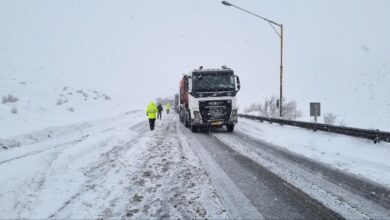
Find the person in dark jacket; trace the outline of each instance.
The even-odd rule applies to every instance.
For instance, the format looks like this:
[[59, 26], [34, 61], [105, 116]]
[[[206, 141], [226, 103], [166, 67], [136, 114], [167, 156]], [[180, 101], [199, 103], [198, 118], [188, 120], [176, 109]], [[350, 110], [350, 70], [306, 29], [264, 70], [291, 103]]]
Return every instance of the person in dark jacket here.
[[158, 115], [157, 118], [160, 119], [161, 119], [162, 115], [163, 108], [160, 102], [157, 107], [158, 111]]

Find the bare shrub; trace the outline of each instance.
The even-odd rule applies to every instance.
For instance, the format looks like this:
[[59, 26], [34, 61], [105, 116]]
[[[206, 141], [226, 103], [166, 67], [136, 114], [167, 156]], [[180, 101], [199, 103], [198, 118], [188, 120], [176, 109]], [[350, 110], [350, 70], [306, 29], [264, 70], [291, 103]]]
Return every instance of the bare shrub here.
[[69, 107], [66, 109], [70, 112], [74, 112], [75, 111], [73, 107]]
[[261, 104], [251, 104], [249, 107], [245, 108], [244, 107], [244, 111], [243, 109], [244, 113], [247, 113], [260, 111], [260, 110], [262, 106]]
[[332, 113], [328, 113], [324, 114], [324, 122], [325, 124], [334, 125], [336, 121], [336, 115]]
[[110, 101], [111, 99], [112, 98], [106, 95], [104, 95], [104, 99]]
[[16, 97], [10, 94], [6, 95], [8, 96], [3, 96], [2, 99], [2, 104], [13, 103], [17, 102], [19, 99]]
[[64, 100], [60, 98], [60, 99], [57, 100], [57, 105], [62, 105], [64, 102]]
[[13, 106], [11, 110], [12, 115], [13, 114], [16, 114], [18, 111], [16, 107], [17, 106]]
[[57, 101], [57, 105], [61, 105], [68, 102], [69, 101], [65, 98], [66, 99], [59, 98]]
[[339, 126], [341, 126], [345, 127], [346, 125], [346, 124], [344, 121], [340, 121], [339, 124]]
[[[286, 103], [283, 103], [283, 110], [282, 108], [283, 113], [283, 117], [289, 119], [295, 119], [302, 116], [302, 113], [298, 110], [297, 109], [297, 105], [295, 101], [290, 101]], [[279, 110], [278, 111], [279, 113]]]
[[[245, 109], [244, 110], [245, 113], [253, 112], [255, 111], [260, 112], [260, 116], [266, 117], [270, 117], [274, 118], [279, 117], [279, 107], [277, 106], [277, 102], [278, 98], [275, 96], [270, 97], [272, 98], [265, 98], [264, 103], [254, 104], [250, 105], [250, 107]], [[288, 101], [288, 102], [283, 99], [282, 111], [283, 113], [283, 118], [290, 119], [295, 119], [302, 116], [301, 112], [297, 109], [297, 105], [295, 101]]]
[[12, 139], [0, 139], [0, 147], [4, 149], [7, 149], [15, 147], [20, 147], [21, 143], [20, 145], [20, 142], [17, 141]]

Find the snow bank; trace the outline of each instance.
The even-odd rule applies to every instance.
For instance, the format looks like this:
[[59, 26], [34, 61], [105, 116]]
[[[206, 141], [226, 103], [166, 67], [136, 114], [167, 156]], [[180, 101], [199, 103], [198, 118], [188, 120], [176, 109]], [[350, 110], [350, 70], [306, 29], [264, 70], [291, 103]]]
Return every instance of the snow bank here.
[[318, 131], [316, 132], [300, 128], [288, 126], [282, 126], [275, 124], [262, 123], [247, 119], [240, 119], [240, 123], [237, 124], [237, 130], [264, 141], [281, 147], [309, 158], [329, 165], [337, 169], [360, 176], [390, 187], [390, 162], [388, 158], [390, 157], [390, 143], [384, 143], [374, 144], [373, 141]]

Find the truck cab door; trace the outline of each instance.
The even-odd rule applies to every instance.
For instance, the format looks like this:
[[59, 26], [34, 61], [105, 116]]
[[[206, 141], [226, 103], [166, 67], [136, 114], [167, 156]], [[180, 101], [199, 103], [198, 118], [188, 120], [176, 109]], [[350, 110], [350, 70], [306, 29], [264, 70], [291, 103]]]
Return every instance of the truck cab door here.
[[236, 86], [236, 91], [237, 93], [240, 89], [240, 81], [238, 76], [236, 75], [235, 74]]

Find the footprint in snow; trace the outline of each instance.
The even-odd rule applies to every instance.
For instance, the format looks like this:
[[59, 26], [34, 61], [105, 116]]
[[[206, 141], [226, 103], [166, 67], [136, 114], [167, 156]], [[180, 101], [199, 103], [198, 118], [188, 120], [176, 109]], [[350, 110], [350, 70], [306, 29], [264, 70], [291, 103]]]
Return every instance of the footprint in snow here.
[[141, 202], [143, 200], [143, 196], [139, 196], [137, 193], [133, 196], [132, 200], [135, 202]]

